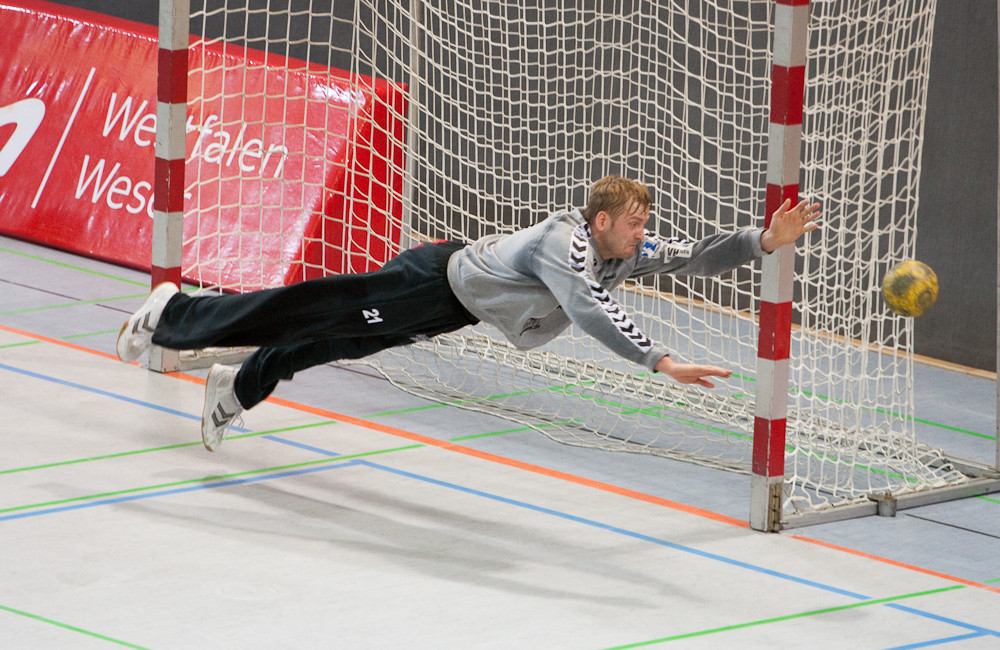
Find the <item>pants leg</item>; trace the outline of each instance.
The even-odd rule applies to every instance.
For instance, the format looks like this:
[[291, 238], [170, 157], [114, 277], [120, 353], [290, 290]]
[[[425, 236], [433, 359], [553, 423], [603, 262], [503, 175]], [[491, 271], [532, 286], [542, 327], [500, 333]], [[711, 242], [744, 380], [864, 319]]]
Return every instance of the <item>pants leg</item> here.
[[267, 398], [281, 380], [291, 380], [297, 371], [338, 360], [362, 358], [391, 347], [413, 343], [413, 336], [398, 335], [377, 337], [327, 339], [285, 347], [260, 347], [242, 365], [236, 377], [235, 388], [237, 399], [243, 407], [248, 409]]
[[459, 304], [448, 283], [446, 274], [448, 257], [463, 245], [446, 241], [410, 249], [372, 273], [328, 277], [279, 288], [245, 294], [204, 297], [174, 296], [165, 308], [153, 336], [153, 343], [174, 349], [196, 349], [211, 346], [262, 345], [244, 364], [236, 378], [236, 394], [245, 409], [264, 399], [282, 379], [289, 379], [299, 370], [338, 359], [359, 358], [393, 346], [409, 343], [416, 337], [431, 337], [478, 321]]
[[[174, 349], [197, 349], [213, 346], [261, 345], [279, 347], [330, 338], [409, 333], [414, 326], [414, 317], [432, 322], [437, 311], [454, 312], [452, 301], [460, 308], [452, 293], [434, 292], [435, 287], [447, 288], [446, 272], [447, 258], [460, 246], [456, 244], [425, 245], [406, 251], [377, 271], [363, 274], [330, 276], [283, 287], [244, 294], [192, 297], [180, 294], [173, 297], [165, 307], [153, 338], [155, 344]], [[445, 301], [444, 305], [427, 304], [432, 300]], [[425, 323], [416, 322], [418, 328]]]
[[200, 349], [205, 347], [254, 345], [276, 347], [291, 346], [324, 339], [423, 333], [445, 326], [460, 316], [467, 322], [477, 322], [458, 302], [447, 283], [446, 272], [448, 258], [461, 244], [446, 242], [421, 246], [404, 252], [377, 271], [363, 274], [330, 276], [283, 287], [244, 294], [193, 297], [177, 294], [166, 305], [152, 339], [154, 344], [173, 349]]

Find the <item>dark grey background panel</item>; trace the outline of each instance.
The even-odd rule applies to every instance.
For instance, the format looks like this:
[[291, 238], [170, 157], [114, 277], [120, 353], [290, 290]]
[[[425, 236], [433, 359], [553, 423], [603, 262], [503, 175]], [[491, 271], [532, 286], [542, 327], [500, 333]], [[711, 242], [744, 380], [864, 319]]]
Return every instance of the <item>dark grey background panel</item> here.
[[996, 370], [996, 330], [998, 130], [997, 7], [996, 0], [939, 0], [935, 24], [919, 194], [917, 257], [935, 269], [939, 282], [938, 304], [915, 322], [915, 349], [920, 354], [981, 369]]

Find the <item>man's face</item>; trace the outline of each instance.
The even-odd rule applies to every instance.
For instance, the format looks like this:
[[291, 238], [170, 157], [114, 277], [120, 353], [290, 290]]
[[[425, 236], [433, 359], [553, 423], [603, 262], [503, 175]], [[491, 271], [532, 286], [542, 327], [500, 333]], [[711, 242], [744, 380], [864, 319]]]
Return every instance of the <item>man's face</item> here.
[[603, 259], [628, 258], [634, 256], [637, 246], [645, 239], [645, 225], [649, 218], [649, 209], [638, 204], [634, 204], [613, 218], [606, 212], [599, 213], [592, 224], [592, 231], [599, 253]]

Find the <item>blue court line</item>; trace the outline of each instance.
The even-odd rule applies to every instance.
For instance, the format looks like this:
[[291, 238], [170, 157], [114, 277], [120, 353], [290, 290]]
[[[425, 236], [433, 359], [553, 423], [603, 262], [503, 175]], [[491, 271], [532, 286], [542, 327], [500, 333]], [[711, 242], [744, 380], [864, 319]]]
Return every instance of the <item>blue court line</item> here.
[[[153, 409], [173, 415], [201, 422], [201, 416], [188, 413], [133, 398], [65, 380], [0, 363], [0, 370], [5, 370], [37, 379], [76, 389], [140, 406]], [[249, 433], [250, 430], [230, 425], [229, 429], [241, 433]]]
[[942, 622], [960, 626], [973, 631], [976, 635], [991, 635], [1000, 636], [1000, 632], [971, 624], [958, 622], [952, 619], [914, 609], [907, 606], [894, 603], [888, 603], [887, 606], [895, 609], [909, 613], [916, 613]]
[[331, 457], [339, 457], [341, 454], [326, 450], [313, 446], [297, 442], [271, 434], [262, 436], [262, 439], [267, 439], [308, 451]]
[[463, 486], [359, 459], [360, 464], [410, 478], [541, 513], [626, 536], [735, 566], [856, 599], [869, 600], [867, 596], [837, 588], [712, 553], [600, 522], [580, 517], [559, 511]]
[[[436, 479], [364, 460], [357, 460], [358, 464], [378, 469], [402, 476], [500, 502], [608, 531], [635, 539], [652, 543], [694, 555], [814, 588], [863, 601], [873, 599], [864, 595], [737, 560], [607, 524], [562, 512]], [[909, 613], [973, 631], [969, 636], [973, 637], [986, 635], [1000, 637], [1000, 631], [985, 628], [917, 609], [888, 602], [887, 606]], [[927, 642], [931, 645], [939, 641]]]
[[974, 632], [968, 634], [960, 635], [916, 643], [899, 646], [894, 646], [885, 650], [911, 650], [960, 641], [976, 638], [984, 636], [983, 634]]
[[252, 477], [242, 478], [157, 491], [138, 495], [130, 495], [33, 511], [1, 516], [0, 521], [19, 519], [114, 504], [217, 488], [254, 483], [266, 480], [276, 479], [319, 472], [347, 467], [359, 464], [355, 459], [341, 463], [281, 472]]

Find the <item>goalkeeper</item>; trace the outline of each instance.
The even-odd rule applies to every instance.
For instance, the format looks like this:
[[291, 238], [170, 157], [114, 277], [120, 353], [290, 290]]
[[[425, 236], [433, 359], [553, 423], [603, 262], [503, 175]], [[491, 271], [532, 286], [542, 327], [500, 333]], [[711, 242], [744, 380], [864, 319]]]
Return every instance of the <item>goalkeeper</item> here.
[[201, 434], [206, 448], [213, 451], [221, 444], [226, 428], [239, 413], [263, 401], [281, 381], [306, 368], [338, 360], [362, 358], [387, 348], [408, 344], [483, 321], [500, 329], [515, 347], [526, 349], [544, 345], [574, 323], [618, 355], [683, 383], [713, 387], [710, 377], [728, 377], [732, 372], [719, 367], [680, 362], [670, 357], [667, 348], [645, 335], [609, 293], [627, 279], [663, 273], [703, 276], [718, 275], [796, 241], [804, 233], [818, 228], [819, 205], [803, 201], [791, 208], [789, 200], [774, 213], [769, 229], [746, 228], [733, 233], [718, 233], [696, 242], [661, 238], [645, 229], [652, 201], [648, 189], [638, 182], [611, 175], [593, 184], [585, 208], [554, 214], [539, 223], [512, 234], [487, 236], [470, 245], [451, 242], [427, 244], [405, 251], [373, 273], [337, 275], [250, 293], [215, 296], [186, 296], [170, 283], [160, 284], [122, 327], [116, 346], [120, 360], [131, 363], [153, 344], [172, 349], [187, 350], [216, 346], [261, 346], [237, 369], [217, 364], [208, 373]]

